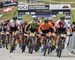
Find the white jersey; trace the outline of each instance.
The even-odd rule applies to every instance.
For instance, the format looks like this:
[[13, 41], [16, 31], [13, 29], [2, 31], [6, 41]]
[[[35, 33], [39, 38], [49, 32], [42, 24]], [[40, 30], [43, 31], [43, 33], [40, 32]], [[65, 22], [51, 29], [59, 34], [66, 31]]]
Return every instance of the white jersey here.
[[17, 20], [16, 22], [16, 26], [21, 26], [21, 21]]
[[15, 23], [13, 20], [9, 20], [11, 21], [9, 22], [11, 27], [15, 27], [16, 24]]
[[10, 26], [13, 27], [22, 25], [20, 24], [22, 23], [18, 20], [17, 19], [15, 23], [12, 19], [10, 22]]
[[[58, 20], [55, 24], [56, 27], [60, 28], [59, 24], [60, 20]], [[68, 23], [64, 20], [64, 24], [65, 23], [63, 27], [66, 28], [68, 27]]]

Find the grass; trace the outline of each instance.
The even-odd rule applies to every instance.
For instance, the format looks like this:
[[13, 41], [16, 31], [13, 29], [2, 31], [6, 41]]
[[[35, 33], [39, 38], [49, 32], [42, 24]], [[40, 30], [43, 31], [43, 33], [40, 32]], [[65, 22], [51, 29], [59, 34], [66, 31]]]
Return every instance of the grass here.
[[29, 15], [23, 15], [23, 20], [29, 22], [31, 22], [33, 20], [32, 16], [28, 14]]
[[71, 22], [75, 21], [75, 10], [72, 10], [71, 13]]
[[0, 13], [3, 15], [0, 19], [0, 20], [4, 20], [7, 19], [9, 19], [7, 20], [12, 19], [12, 18], [15, 14], [17, 17], [18, 10], [17, 12], [17, 7], [14, 7], [13, 11], [5, 13], [2, 12], [2, 9], [0, 9]]

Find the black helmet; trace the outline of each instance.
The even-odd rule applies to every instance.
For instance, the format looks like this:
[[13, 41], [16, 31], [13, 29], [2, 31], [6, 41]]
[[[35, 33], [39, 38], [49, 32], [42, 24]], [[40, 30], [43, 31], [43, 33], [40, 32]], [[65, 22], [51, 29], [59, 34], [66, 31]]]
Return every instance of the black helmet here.
[[47, 18], [46, 20], [44, 20], [45, 23], [49, 23], [48, 22]]
[[7, 20], [8, 24], [10, 21], [11, 20]]
[[75, 22], [71, 23], [74, 24], [75, 24]]
[[35, 21], [39, 20], [38, 19], [38, 17], [34, 18]]
[[59, 18], [62, 20], [65, 20], [65, 17], [64, 16]]
[[15, 16], [14, 15], [13, 20], [17, 20], [17, 17]]

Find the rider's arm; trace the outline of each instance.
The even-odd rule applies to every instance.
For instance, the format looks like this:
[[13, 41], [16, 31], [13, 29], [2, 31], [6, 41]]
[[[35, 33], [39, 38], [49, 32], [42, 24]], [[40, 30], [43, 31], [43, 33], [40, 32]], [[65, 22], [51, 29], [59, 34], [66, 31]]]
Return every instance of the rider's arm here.
[[72, 33], [71, 25], [69, 25], [65, 20], [65, 25], [68, 33], [69, 32], [71, 35]]
[[55, 26], [58, 27], [59, 27], [59, 24], [60, 20], [58, 20], [57, 22], [56, 20]]
[[8, 23], [7, 28], [8, 26], [8, 30], [10, 30], [10, 23]]
[[70, 33], [73, 34], [71, 25], [70, 28]]
[[41, 23], [38, 29], [40, 34], [41, 32], [42, 24]]
[[53, 25], [52, 25], [55, 33], [56, 31], [55, 22], [53, 22]]
[[26, 31], [30, 31], [30, 24], [28, 24], [26, 29], [28, 30]]

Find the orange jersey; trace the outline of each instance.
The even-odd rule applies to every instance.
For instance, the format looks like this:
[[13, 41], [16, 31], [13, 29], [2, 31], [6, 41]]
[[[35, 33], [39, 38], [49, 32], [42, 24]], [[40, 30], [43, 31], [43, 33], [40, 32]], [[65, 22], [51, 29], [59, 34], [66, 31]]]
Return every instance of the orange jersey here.
[[49, 24], [47, 24], [43, 22], [43, 23], [40, 24], [40, 26], [41, 30], [48, 30], [49, 28]]
[[49, 27], [54, 29], [54, 24], [53, 26], [52, 22], [48, 22], [49, 26]]

